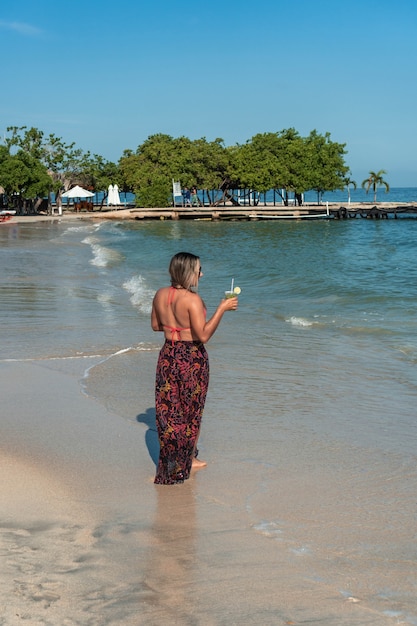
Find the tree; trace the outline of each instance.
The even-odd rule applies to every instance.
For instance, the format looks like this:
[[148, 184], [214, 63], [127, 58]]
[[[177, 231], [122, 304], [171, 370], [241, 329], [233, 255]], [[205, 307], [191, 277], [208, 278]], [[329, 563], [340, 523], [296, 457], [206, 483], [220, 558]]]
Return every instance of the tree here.
[[12, 205], [19, 209], [25, 204], [27, 200], [39, 199], [35, 204], [31, 203], [31, 206], [36, 210], [44, 195], [47, 194], [50, 184], [50, 179], [46, 167], [38, 160], [30, 154], [21, 149], [15, 154], [11, 155], [6, 148], [1, 151], [0, 158], [0, 179], [6, 194], [11, 200]]
[[[181, 171], [179, 173], [179, 178], [184, 185], [191, 187], [195, 185], [206, 195], [210, 205], [215, 205], [222, 201], [229, 188], [230, 180], [230, 161], [231, 153], [224, 147], [223, 139], [217, 137], [214, 141], [208, 142], [204, 136], [203, 138], [192, 141], [187, 145], [187, 151], [182, 153], [180, 160]], [[216, 197], [215, 190], [221, 190], [223, 197]]]
[[342, 144], [331, 141], [329, 132], [322, 136], [314, 129], [307, 138], [306, 142], [309, 155], [309, 183], [308, 188], [316, 191], [318, 195], [318, 203], [320, 203], [322, 194], [327, 191], [331, 191], [344, 188], [346, 175], [349, 170], [344, 161], [345, 149], [346, 144]]
[[[297, 203], [302, 203], [302, 194], [310, 189], [316, 190], [320, 201], [322, 192], [346, 188], [346, 177], [349, 170], [344, 161], [345, 145], [332, 141], [329, 133], [321, 135], [315, 130], [307, 137], [301, 137], [294, 128], [254, 135], [246, 144], [226, 147], [220, 137], [210, 142], [204, 137], [195, 141], [183, 136], [177, 138], [161, 133], [149, 136], [135, 151], [125, 150], [117, 165], [100, 156], [79, 150], [74, 143], [67, 144], [53, 134], [45, 137], [43, 132], [35, 128], [8, 127], [9, 137], [4, 141], [8, 156], [16, 156], [18, 151], [29, 155], [33, 160], [33, 169], [38, 172], [41, 193], [44, 186], [42, 169], [35, 168], [35, 162], [46, 168], [50, 179], [48, 193], [50, 207], [52, 192], [59, 205], [61, 193], [75, 184], [97, 191], [107, 191], [109, 183], [117, 183], [120, 190], [135, 192], [137, 205], [145, 207], [168, 206], [172, 204], [172, 180], [180, 181], [183, 187], [197, 186], [212, 207], [228, 199], [234, 204], [238, 204], [232, 190], [243, 189], [265, 194], [270, 189], [278, 192], [286, 205], [290, 193], [294, 193]], [[18, 187], [28, 193], [36, 188], [33, 180], [30, 186], [18, 181], [21, 172], [11, 162], [8, 177], [14, 171]]]
[[150, 136], [137, 149], [135, 153], [129, 151], [125, 152], [119, 163], [121, 175], [126, 184], [132, 188], [136, 196], [136, 205], [144, 207], [165, 207], [169, 205], [172, 195], [172, 179], [177, 177], [177, 164], [178, 156], [176, 152], [174, 140], [171, 136], [164, 134], [157, 134]]
[[288, 192], [294, 192], [300, 195], [308, 188], [305, 167], [305, 148], [304, 141], [295, 129], [291, 128], [279, 132], [258, 134], [253, 137], [235, 150], [232, 165], [232, 178], [242, 187], [252, 189], [264, 194], [271, 189], [276, 189], [283, 199], [285, 204], [288, 204]]
[[349, 168], [344, 164], [345, 145], [331, 141], [329, 132], [322, 136], [313, 130], [307, 138], [302, 138], [294, 128], [289, 128], [276, 133], [267, 133], [255, 135], [250, 141], [240, 147], [234, 158], [234, 176], [242, 185], [264, 193], [270, 189], [275, 189], [288, 205], [288, 193], [294, 193], [299, 205], [302, 201], [302, 194], [310, 189], [315, 189], [320, 197], [323, 192], [343, 188], [345, 175]]
[[[41, 196], [48, 195], [49, 210], [51, 206], [51, 193], [55, 194], [55, 202], [59, 205], [61, 193], [75, 184], [79, 184], [92, 190], [101, 190], [106, 191], [110, 183], [118, 182], [118, 166], [97, 155], [91, 156], [90, 152], [84, 152], [80, 149], [75, 147], [75, 143], [67, 144], [60, 138], [52, 134], [45, 138], [43, 131], [33, 128], [12, 126], [7, 128], [9, 134], [4, 143], [10, 156], [15, 152], [29, 155], [32, 160], [33, 176], [37, 171], [41, 179], [38, 188], [32, 180], [31, 186], [26, 185], [22, 187], [18, 170], [15, 170], [16, 178], [16, 185], [23, 190], [27, 198], [38, 189]], [[46, 168], [49, 179], [49, 184], [45, 189], [44, 168]]]
[[308, 140], [300, 136], [294, 128], [282, 130], [279, 134], [283, 148], [281, 157], [282, 169], [282, 174], [281, 185], [284, 190], [284, 204], [288, 205], [288, 196], [289, 192], [293, 192], [296, 200], [300, 205], [302, 202], [302, 196], [308, 189], [313, 188], [312, 169], [311, 165], [313, 161], [312, 151], [312, 147]]
[[348, 204], [350, 204], [351, 200], [350, 190], [350, 186], [352, 186], [356, 191], [357, 187], [357, 182], [350, 178], [350, 176], [346, 176], [344, 180], [344, 183], [348, 193]]
[[[27, 130], [26, 126], [19, 127], [15, 126], [7, 127], [7, 132], [12, 134], [4, 140], [10, 154], [13, 154], [13, 148], [20, 149], [28, 153], [33, 157], [39, 160], [42, 160], [43, 150], [42, 145], [44, 132], [34, 128]], [[26, 131], [23, 134], [22, 131]]]
[[385, 187], [385, 193], [388, 193], [390, 188], [388, 183], [383, 179], [383, 175], [388, 173], [384, 170], [379, 170], [378, 172], [370, 171], [368, 178], [363, 181], [361, 185], [366, 191], [367, 194], [372, 187], [374, 195], [373, 201], [376, 202], [377, 195], [377, 191], [378, 187], [383, 186]]
[[265, 193], [272, 188], [278, 187], [282, 185], [282, 165], [280, 157], [281, 147], [279, 138], [277, 133], [263, 133], [254, 136], [244, 144], [237, 146], [233, 153], [231, 176], [238, 184], [239, 187], [254, 189], [261, 193]]
[[222, 138], [209, 143], [205, 138], [192, 141], [185, 137], [174, 138], [164, 134], [155, 134], [147, 138], [144, 143], [137, 148], [136, 152], [126, 151], [119, 162], [120, 175], [124, 185], [133, 190], [136, 195], [136, 203], [141, 207], [170, 206], [172, 199], [172, 180], [180, 181], [183, 186], [191, 187], [195, 185], [200, 189], [206, 190], [209, 201], [212, 205], [215, 201], [214, 197], [210, 197], [209, 190], [220, 189], [228, 175], [229, 159], [228, 151], [224, 148]]
[[20, 127], [7, 127], [7, 132], [11, 134], [5, 140], [5, 147], [7, 154], [1, 165], [1, 175], [2, 183], [8, 195], [13, 197], [13, 205], [20, 208], [29, 200], [32, 209], [37, 210], [41, 203], [43, 197], [49, 192], [50, 181], [47, 170], [41, 159], [43, 132], [33, 128], [27, 130], [26, 126]]
[[[39, 189], [41, 196], [47, 195], [49, 209], [51, 206], [51, 193], [55, 193], [57, 202], [59, 202], [62, 189], [68, 189], [73, 182], [78, 182], [84, 156], [82, 150], [74, 148], [75, 144], [66, 144], [52, 133], [45, 140], [43, 132], [33, 127], [29, 129], [25, 126], [19, 127], [14, 126], [6, 128], [10, 136], [4, 141], [11, 157], [16, 155], [12, 153], [28, 155], [32, 160], [33, 173], [38, 172], [42, 179], [45, 168], [49, 177], [47, 186], [40, 184]], [[27, 199], [35, 197], [30, 195], [36, 188], [32, 181], [31, 186], [23, 185], [16, 179], [16, 184]], [[37, 202], [39, 204], [42, 198], [39, 198]]]

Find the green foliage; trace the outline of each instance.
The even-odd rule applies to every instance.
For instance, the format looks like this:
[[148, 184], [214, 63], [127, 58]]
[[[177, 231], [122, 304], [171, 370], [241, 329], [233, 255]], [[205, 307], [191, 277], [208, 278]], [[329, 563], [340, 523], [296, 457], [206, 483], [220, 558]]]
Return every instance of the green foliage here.
[[58, 198], [64, 190], [78, 184], [93, 190], [106, 190], [109, 184], [119, 181], [119, 171], [117, 165], [108, 161], [97, 155], [91, 156], [89, 152], [84, 153], [81, 149], [76, 148], [74, 143], [67, 144], [53, 134], [45, 137], [43, 132], [35, 128], [19, 127], [14, 126], [7, 128], [9, 135], [5, 140], [5, 146], [1, 146], [0, 161], [6, 159], [0, 174], [1, 185], [8, 189], [8, 193], [18, 194], [24, 199], [40, 197], [54, 192]]
[[172, 178], [177, 176], [175, 160], [176, 160], [176, 152], [173, 138], [163, 134], [157, 134], [149, 137], [137, 150], [136, 154], [130, 153], [123, 156], [119, 163], [122, 177], [128, 187], [132, 188], [136, 196], [136, 202], [139, 206], [148, 207], [157, 206], [164, 207], [168, 206], [172, 190]]
[[320, 136], [314, 129], [306, 140], [309, 151], [309, 175], [308, 188], [316, 190], [320, 201], [322, 192], [338, 189], [343, 189], [345, 186], [345, 177], [350, 169], [344, 164], [345, 146], [346, 145], [330, 141], [330, 132]]
[[169, 206], [171, 198], [172, 188], [168, 185], [166, 177], [162, 175], [157, 174], [153, 177], [152, 182], [148, 182], [142, 185], [137, 192], [136, 199], [136, 204], [143, 207], [165, 207]]
[[126, 152], [119, 162], [120, 173], [125, 185], [136, 193], [136, 201], [139, 206], [148, 207], [156, 206], [165, 207], [172, 203], [172, 180], [180, 181], [183, 187], [196, 185], [199, 189], [215, 189], [220, 187], [226, 177], [229, 163], [229, 156], [220, 138], [208, 143], [205, 138], [193, 141], [185, 137], [174, 138], [164, 134], [151, 135], [137, 150], [136, 153]]
[[378, 187], [385, 186], [385, 193], [388, 193], [390, 188], [388, 183], [384, 180], [383, 176], [388, 173], [384, 170], [379, 170], [378, 172], [370, 171], [368, 178], [363, 181], [361, 185], [366, 191], [367, 194], [372, 187], [374, 195], [374, 202], [376, 202], [377, 195], [377, 191]]
[[0, 181], [7, 195], [11, 196], [16, 194], [25, 198], [30, 198], [41, 197], [48, 192], [50, 184], [50, 178], [45, 167], [41, 162], [31, 155], [23, 150], [19, 150], [16, 154], [12, 155], [2, 150], [0, 158]]
[[180, 181], [182, 186], [203, 189], [212, 204], [219, 201], [211, 191], [219, 190], [226, 197], [231, 198], [231, 190], [239, 188], [265, 193], [270, 189], [276, 189], [286, 200], [290, 192], [298, 197], [307, 190], [315, 189], [320, 199], [322, 192], [346, 188], [349, 169], [344, 163], [345, 145], [333, 142], [329, 133], [322, 135], [313, 130], [308, 137], [303, 137], [293, 128], [256, 135], [242, 145], [226, 147], [220, 137], [210, 142], [203, 138], [192, 140], [184, 136], [176, 138], [161, 133], [149, 136], [135, 151], [125, 150], [117, 165], [98, 155], [86, 153], [52, 134], [47, 137], [39, 129], [22, 127], [9, 127], [5, 146], [0, 146], [0, 184], [16, 193], [27, 194], [42, 194], [54, 192], [58, 199], [61, 192], [76, 184], [95, 191], [106, 191], [110, 183], [117, 183], [121, 190], [135, 192], [137, 205], [145, 207], [164, 207], [172, 204], [172, 180]]
[[283, 146], [278, 133], [265, 133], [256, 135], [244, 145], [240, 146], [233, 152], [233, 156], [231, 172], [231, 178], [237, 181], [239, 187], [254, 189], [262, 193], [272, 188], [282, 187], [284, 173]]
[[293, 127], [276, 133], [258, 134], [235, 152], [233, 166], [233, 177], [238, 180], [240, 185], [263, 192], [273, 189], [284, 190], [284, 198], [291, 192], [300, 195], [310, 189], [316, 189], [320, 193], [340, 188], [344, 185], [343, 178], [349, 169], [344, 163], [344, 144], [339, 144], [331, 141], [329, 132], [322, 136], [313, 130], [307, 138], [302, 138]]
[[101, 190], [106, 191], [110, 184], [120, 183], [119, 171], [116, 164], [108, 161], [99, 155], [94, 155], [91, 157], [88, 152], [80, 162], [81, 167], [78, 175], [78, 179], [84, 188], [95, 190]]
[[350, 178], [350, 172], [347, 173], [349, 174], [345, 176], [344, 181], [344, 185], [347, 190], [348, 194], [348, 198], [349, 204], [351, 199], [350, 190], [351, 185], [355, 190], [357, 189], [357, 185], [356, 181]]

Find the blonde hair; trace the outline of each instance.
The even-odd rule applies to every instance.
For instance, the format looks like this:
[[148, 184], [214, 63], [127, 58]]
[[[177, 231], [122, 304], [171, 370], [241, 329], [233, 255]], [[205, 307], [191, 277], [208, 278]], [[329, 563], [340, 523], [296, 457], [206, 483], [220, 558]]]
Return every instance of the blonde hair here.
[[169, 267], [169, 271], [171, 278], [171, 285], [174, 286], [178, 285], [188, 290], [192, 287], [196, 285], [196, 274], [198, 278], [199, 268], [199, 257], [190, 253], [184, 252], [179, 252], [172, 257]]

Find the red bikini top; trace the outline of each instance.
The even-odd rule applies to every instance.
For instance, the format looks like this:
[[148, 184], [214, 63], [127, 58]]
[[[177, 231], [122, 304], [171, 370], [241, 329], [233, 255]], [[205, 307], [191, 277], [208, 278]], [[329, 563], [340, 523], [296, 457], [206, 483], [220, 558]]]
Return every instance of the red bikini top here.
[[[191, 330], [191, 328], [187, 328], [173, 327], [168, 325], [164, 325], [163, 328], [170, 330], [172, 335], [171, 338], [172, 345], [174, 343], [175, 335], [177, 335], [177, 340], [181, 340], [181, 331]], [[171, 305], [174, 299], [175, 294], [177, 290], [175, 287], [171, 286], [169, 288], [167, 307]]]

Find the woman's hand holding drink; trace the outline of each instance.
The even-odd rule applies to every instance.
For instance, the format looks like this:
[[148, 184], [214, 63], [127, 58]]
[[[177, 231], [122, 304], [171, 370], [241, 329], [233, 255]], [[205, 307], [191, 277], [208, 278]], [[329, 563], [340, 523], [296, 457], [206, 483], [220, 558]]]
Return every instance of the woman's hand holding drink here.
[[234, 299], [236, 299], [236, 306], [235, 306], [227, 310], [234, 310], [237, 308], [237, 304], [238, 296], [241, 292], [241, 291], [240, 287], [236, 286], [230, 290], [225, 291], [225, 300]]

